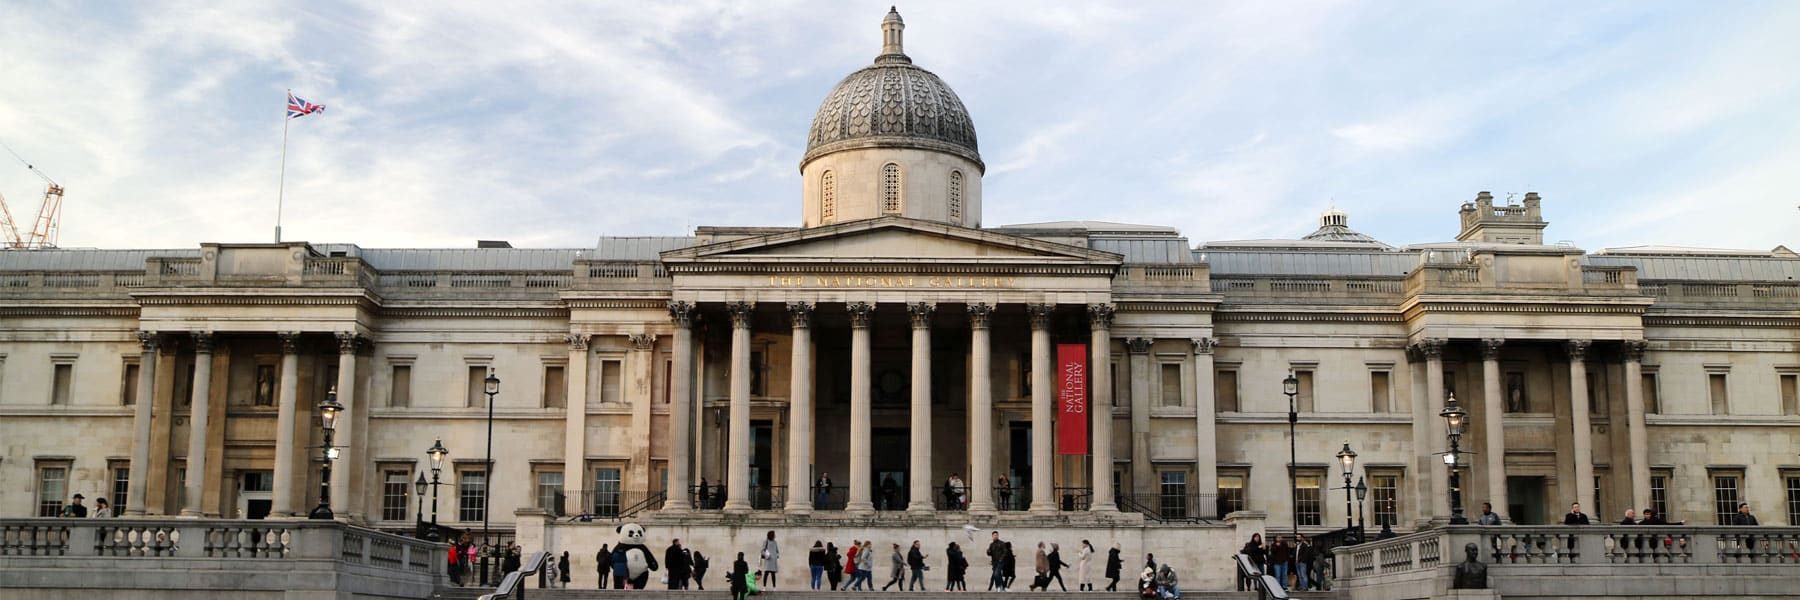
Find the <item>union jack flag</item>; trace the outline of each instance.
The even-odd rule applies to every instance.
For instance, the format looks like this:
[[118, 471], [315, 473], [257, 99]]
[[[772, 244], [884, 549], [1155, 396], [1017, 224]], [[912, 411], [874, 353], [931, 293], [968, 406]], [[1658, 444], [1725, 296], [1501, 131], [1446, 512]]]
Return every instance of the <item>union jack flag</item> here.
[[296, 118], [324, 111], [326, 107], [321, 104], [315, 104], [298, 97], [289, 91], [287, 97], [287, 117], [290, 119]]

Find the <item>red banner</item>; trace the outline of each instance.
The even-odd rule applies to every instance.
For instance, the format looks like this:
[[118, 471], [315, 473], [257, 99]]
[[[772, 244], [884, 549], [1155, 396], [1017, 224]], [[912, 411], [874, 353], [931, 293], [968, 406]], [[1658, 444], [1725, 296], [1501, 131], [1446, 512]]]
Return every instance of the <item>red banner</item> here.
[[1057, 453], [1064, 455], [1085, 455], [1088, 451], [1088, 432], [1087, 395], [1088, 383], [1087, 346], [1083, 344], [1058, 344], [1055, 383], [1057, 394]]

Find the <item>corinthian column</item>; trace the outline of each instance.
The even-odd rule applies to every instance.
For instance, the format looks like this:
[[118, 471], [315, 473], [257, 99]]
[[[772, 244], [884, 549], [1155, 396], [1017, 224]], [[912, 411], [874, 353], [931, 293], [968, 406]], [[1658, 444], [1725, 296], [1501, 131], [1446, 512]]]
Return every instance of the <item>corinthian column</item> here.
[[1484, 434], [1486, 441], [1486, 464], [1487, 497], [1498, 513], [1506, 515], [1506, 519], [1515, 519], [1514, 515], [1507, 514], [1509, 505], [1506, 485], [1504, 423], [1505, 408], [1498, 360], [1504, 339], [1482, 339], [1481, 346], [1483, 360]]
[[1565, 345], [1569, 356], [1570, 406], [1573, 434], [1572, 444], [1577, 498], [1584, 510], [1596, 514], [1600, 507], [1593, 506], [1594, 488], [1590, 411], [1585, 356], [1591, 342], [1587, 340], [1568, 340]]
[[668, 489], [663, 511], [679, 513], [690, 509], [693, 495], [689, 492], [690, 482], [692, 426], [690, 422], [693, 411], [691, 397], [693, 360], [692, 305], [684, 301], [672, 301], [668, 305], [674, 329], [670, 381], [669, 435], [670, 439]]
[[918, 301], [907, 306], [912, 329], [911, 406], [911, 429], [910, 436], [911, 456], [910, 497], [908, 512], [929, 513], [933, 511], [933, 495], [931, 409], [931, 327], [935, 304]]
[[1052, 350], [1049, 329], [1054, 304], [1027, 304], [1027, 310], [1031, 325], [1031, 384], [1032, 396], [1031, 499], [1029, 510], [1040, 515], [1057, 512], [1057, 506], [1054, 498], [1052, 477], [1054, 422]]
[[138, 331], [137, 336], [141, 349], [133, 425], [134, 437], [128, 474], [129, 478], [125, 516], [145, 516], [146, 485], [149, 471], [153, 407], [154, 401], [156, 364], [158, 349], [158, 333], [149, 331]]
[[187, 471], [183, 501], [180, 516], [196, 518], [203, 515], [202, 504], [207, 468], [207, 444], [210, 410], [210, 389], [214, 335], [210, 332], [192, 332], [195, 345], [194, 376], [191, 390], [189, 440], [186, 463]]
[[295, 491], [300, 487], [295, 481], [297, 475], [305, 477], [297, 468], [296, 439], [298, 388], [298, 346], [300, 333], [296, 332], [279, 332], [279, 337], [282, 349], [282, 358], [280, 388], [277, 400], [278, 406], [275, 456], [272, 489], [271, 516], [286, 517], [294, 514]]
[[813, 402], [812, 344], [810, 322], [814, 308], [812, 303], [802, 302], [788, 302], [787, 311], [791, 321], [790, 407], [787, 475], [786, 513], [797, 515], [809, 515], [812, 509], [809, 481], [813, 462], [812, 447], [814, 411]]
[[969, 512], [978, 514], [994, 512], [996, 508], [993, 499], [993, 444], [990, 322], [994, 307], [986, 303], [974, 303], [967, 306], [971, 330], [971, 361], [969, 427], [971, 437], [970, 452], [970, 485]]
[[870, 514], [875, 511], [871, 499], [871, 395], [870, 328], [875, 306], [865, 302], [855, 302], [848, 305], [852, 336], [851, 365], [851, 419], [849, 465], [850, 477], [846, 512], [857, 514]]
[[360, 503], [352, 501], [352, 497], [361, 498], [361, 483], [356, 475], [362, 468], [363, 449], [355, 445], [359, 431], [359, 414], [364, 410], [356, 393], [356, 350], [359, 337], [353, 332], [339, 332], [337, 336], [339, 355], [338, 379], [335, 385], [336, 399], [344, 407], [335, 425], [334, 444], [342, 448], [341, 458], [333, 468], [330, 489], [332, 506], [339, 507], [339, 515], [352, 520], [360, 519]]
[[1110, 330], [1114, 316], [1114, 307], [1109, 304], [1090, 304], [1088, 308], [1091, 332], [1091, 359], [1089, 368], [1092, 390], [1090, 411], [1092, 415], [1093, 497], [1090, 512], [1117, 512], [1113, 491], [1112, 424], [1112, 396]]
[[730, 368], [730, 416], [728, 450], [728, 483], [727, 498], [723, 508], [727, 512], [749, 512], [752, 508], [749, 497], [750, 481], [750, 439], [751, 329], [754, 305], [747, 302], [731, 302], [726, 307], [732, 322]]

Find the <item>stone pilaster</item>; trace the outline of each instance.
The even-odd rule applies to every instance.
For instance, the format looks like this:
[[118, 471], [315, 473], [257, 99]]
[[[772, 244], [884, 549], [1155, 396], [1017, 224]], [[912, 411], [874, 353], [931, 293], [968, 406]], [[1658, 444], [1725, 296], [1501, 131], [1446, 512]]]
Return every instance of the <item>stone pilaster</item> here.
[[1150, 415], [1154, 402], [1151, 398], [1151, 363], [1149, 353], [1154, 341], [1150, 338], [1134, 337], [1125, 340], [1129, 363], [1130, 414], [1131, 470], [1132, 484], [1129, 492], [1138, 498], [1139, 502], [1147, 503], [1155, 488], [1154, 471], [1150, 458]]
[[361, 518], [361, 507], [352, 499], [361, 497], [359, 470], [363, 468], [365, 450], [354, 443], [360, 431], [358, 418], [365, 410], [356, 394], [356, 355], [360, 337], [353, 332], [338, 332], [336, 336], [338, 344], [338, 377], [334, 387], [337, 400], [344, 408], [337, 421], [333, 444], [340, 448], [340, 457], [333, 466], [330, 495], [336, 516], [355, 521]]
[[[1445, 407], [1446, 398], [1442, 358], [1446, 340], [1435, 338], [1426, 338], [1419, 345], [1426, 361], [1426, 397], [1428, 402], [1426, 419], [1430, 426], [1430, 435], [1427, 439], [1428, 445], [1420, 450], [1427, 456], [1427, 463], [1431, 462], [1437, 452], [1448, 449], [1446, 424], [1439, 415]], [[1450, 490], [1448, 474], [1440, 460], [1430, 468], [1432, 474], [1430, 504], [1433, 508], [1431, 516], [1448, 518], [1450, 514], [1449, 495]]]
[[657, 335], [648, 333], [628, 334], [627, 339], [631, 345], [624, 364], [625, 372], [625, 400], [629, 403], [631, 418], [632, 452], [626, 475], [626, 489], [653, 489], [651, 449], [652, 443], [651, 420], [653, 397], [652, 385]]
[[[565, 512], [580, 514], [590, 512], [593, 504], [585, 493], [589, 477], [586, 471], [586, 447], [587, 383], [590, 336], [585, 333], [564, 334], [563, 340], [567, 346], [568, 365], [565, 370], [565, 409], [563, 463], [565, 504]], [[681, 496], [671, 495], [668, 504], [672, 504]], [[672, 466], [671, 483], [675, 480]]]
[[[1192, 488], [1200, 494], [1214, 494], [1218, 488], [1217, 476], [1218, 448], [1216, 438], [1216, 410], [1214, 356], [1217, 340], [1213, 338], [1199, 338], [1191, 340], [1194, 357], [1193, 366], [1195, 377], [1195, 400], [1196, 454], [1195, 477]], [[1198, 508], [1201, 519], [1218, 518], [1216, 502], [1201, 502]]]
[[1629, 424], [1628, 437], [1629, 460], [1632, 494], [1632, 506], [1641, 508], [1651, 506], [1650, 465], [1648, 453], [1646, 410], [1643, 391], [1641, 364], [1648, 345], [1644, 340], [1626, 340], [1623, 344], [1625, 389]]

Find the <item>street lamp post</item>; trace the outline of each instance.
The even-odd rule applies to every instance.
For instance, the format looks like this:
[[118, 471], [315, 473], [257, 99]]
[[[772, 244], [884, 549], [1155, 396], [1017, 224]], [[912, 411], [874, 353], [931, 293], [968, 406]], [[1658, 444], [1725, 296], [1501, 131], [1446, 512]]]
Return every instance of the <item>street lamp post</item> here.
[[330, 506], [330, 485], [332, 462], [338, 457], [338, 452], [333, 443], [334, 432], [337, 418], [344, 408], [336, 399], [335, 386], [327, 392], [325, 401], [318, 406], [323, 432], [322, 465], [322, 475], [319, 505], [309, 513], [309, 518], [327, 520], [335, 518]]
[[1359, 542], [1366, 541], [1366, 522], [1364, 519], [1364, 512], [1365, 500], [1368, 490], [1364, 478], [1358, 477], [1357, 484], [1355, 490], [1357, 502], [1357, 538]]
[[430, 484], [425, 478], [424, 473], [420, 471], [414, 484], [415, 496], [417, 500], [417, 509], [415, 513], [415, 537], [423, 538], [425, 534], [424, 529], [424, 499], [427, 488]]
[[426, 538], [436, 542], [440, 534], [437, 527], [438, 517], [438, 488], [440, 484], [440, 478], [442, 463], [448, 452], [439, 439], [435, 441], [433, 446], [427, 452], [431, 462], [432, 479], [430, 484], [432, 494], [431, 527]]
[[1346, 502], [1346, 531], [1354, 528], [1352, 517], [1352, 495], [1353, 491], [1352, 482], [1353, 468], [1357, 455], [1346, 441], [1341, 451], [1336, 456], [1343, 468], [1344, 487]]
[[1445, 457], [1445, 463], [1449, 466], [1450, 500], [1451, 515], [1450, 524], [1468, 524], [1462, 508], [1460, 480], [1460, 438], [1466, 425], [1468, 414], [1458, 403], [1453, 392], [1448, 397], [1445, 408], [1439, 414], [1445, 419], [1449, 450]]
[[484, 463], [484, 474], [482, 490], [483, 540], [483, 545], [489, 545], [489, 491], [493, 485], [492, 470], [492, 437], [495, 397], [499, 390], [500, 380], [490, 367], [489, 373], [484, 381], [488, 412], [487, 421], [487, 428], [486, 457]]
[[1296, 469], [1297, 461], [1297, 443], [1296, 439], [1297, 413], [1296, 399], [1298, 392], [1298, 381], [1294, 373], [1290, 371], [1286, 378], [1282, 381], [1284, 394], [1288, 397], [1289, 404], [1288, 421], [1290, 428], [1290, 462], [1288, 466], [1288, 472], [1290, 479], [1290, 498], [1292, 521], [1292, 532], [1297, 538], [1298, 532], [1298, 513]]

